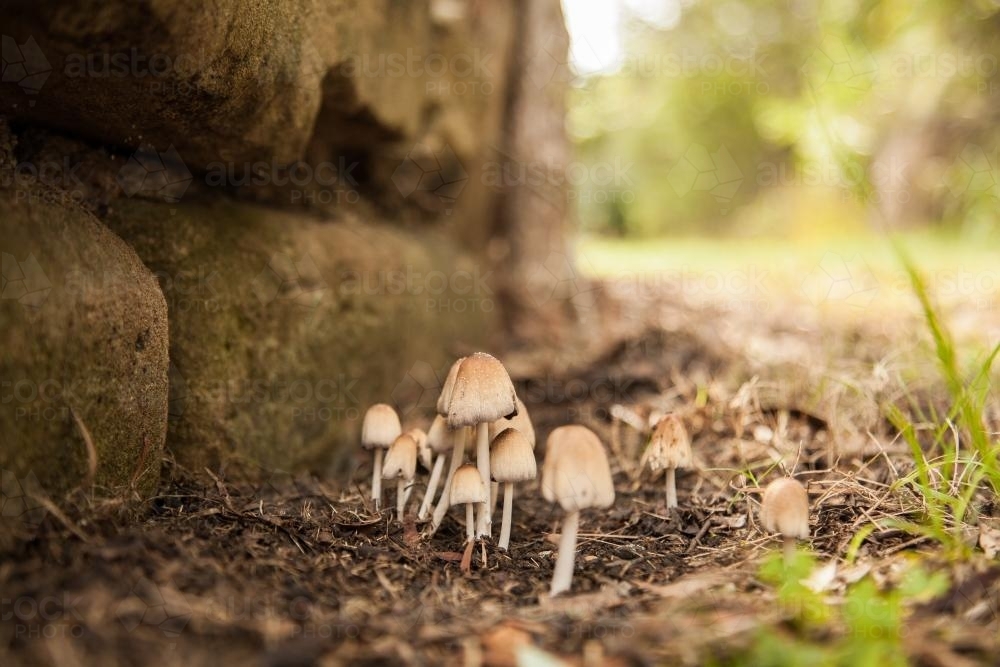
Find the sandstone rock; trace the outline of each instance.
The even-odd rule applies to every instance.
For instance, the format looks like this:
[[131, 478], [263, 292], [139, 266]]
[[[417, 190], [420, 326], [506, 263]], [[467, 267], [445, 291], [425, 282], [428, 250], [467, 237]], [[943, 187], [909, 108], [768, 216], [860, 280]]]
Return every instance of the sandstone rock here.
[[[387, 0], [335, 3], [318, 0], [267, 0], [250, 5], [233, 0], [204, 3], [179, 3], [172, 0], [90, 0], [69, 5], [48, 0], [16, 0], [0, 9], [4, 32], [4, 59], [12, 62], [0, 85], [0, 113], [132, 151], [144, 145], [162, 154], [172, 149], [194, 174], [224, 164], [243, 172], [254, 163], [286, 165], [305, 158], [322, 161], [344, 153], [370, 161], [369, 177], [396, 191], [388, 176], [413, 148], [423, 145], [439, 152], [447, 144], [463, 162], [491, 154], [502, 131], [513, 13], [504, 3], [457, 4], [447, 12], [432, 9], [440, 0], [403, 3]], [[467, 193], [466, 200], [481, 198], [482, 193]], [[434, 193], [427, 200], [438, 206]]]
[[223, 200], [206, 203], [182, 202], [175, 207], [139, 200], [118, 201], [106, 222], [131, 244], [159, 278], [167, 299], [170, 321], [171, 395], [168, 443], [179, 462], [196, 470], [222, 463], [286, 470], [307, 468], [322, 471], [340, 454], [355, 452], [361, 416], [370, 403], [388, 400], [414, 364], [445, 368], [456, 345], [481, 343], [495, 315], [492, 275], [477, 263], [461, 257], [454, 244], [429, 232], [419, 237], [382, 225], [349, 220], [335, 222]]
[[40, 189], [23, 190], [1, 189], [0, 194], [0, 245], [3, 279], [0, 288], [0, 331], [3, 337], [0, 358], [0, 468], [4, 472], [3, 500], [31, 487], [57, 501], [64, 492], [90, 482], [90, 457], [74, 413], [91, 435], [97, 461], [92, 480], [103, 493], [135, 492], [148, 495], [158, 484], [167, 418], [167, 309], [156, 280], [124, 242], [82, 209], [51, 202]]

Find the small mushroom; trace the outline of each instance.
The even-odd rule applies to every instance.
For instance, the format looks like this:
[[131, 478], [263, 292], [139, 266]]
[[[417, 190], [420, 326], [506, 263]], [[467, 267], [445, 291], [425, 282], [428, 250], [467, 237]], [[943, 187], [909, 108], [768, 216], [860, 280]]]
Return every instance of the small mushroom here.
[[381, 403], [371, 406], [365, 413], [362, 429], [361, 443], [364, 449], [374, 451], [372, 486], [372, 497], [376, 510], [380, 510], [381, 502], [382, 460], [385, 452], [402, 432], [399, 418], [395, 410], [387, 404]]
[[615, 493], [610, 468], [604, 448], [598, 437], [591, 430], [579, 425], [557, 427], [548, 437], [541, 482], [543, 495], [547, 501], [558, 503], [566, 512], [561, 531], [557, 560], [554, 570], [550, 593], [552, 597], [571, 588], [580, 511], [589, 508], [608, 508], [614, 503]]
[[[492, 444], [498, 435], [507, 428], [514, 428], [521, 432], [534, 450], [536, 443], [536, 435], [527, 408], [520, 398], [515, 396], [515, 402], [517, 410], [517, 414], [509, 419], [503, 417], [489, 424], [488, 434], [489, 440]], [[492, 482], [491, 486], [490, 511], [491, 515], [495, 514], [499, 488], [498, 482]]]
[[418, 451], [417, 441], [407, 432], [395, 439], [385, 456], [382, 472], [383, 479], [390, 480], [397, 479], [397, 519], [402, 522], [405, 508], [415, 476]]
[[692, 459], [690, 440], [681, 420], [675, 415], [666, 415], [659, 420], [654, 429], [649, 447], [644, 457], [647, 461], [651, 470], [656, 471], [666, 469], [666, 504], [669, 509], [678, 507], [676, 490], [675, 473], [677, 468], [685, 469], [691, 467]]
[[454, 505], [466, 504], [466, 537], [469, 542], [475, 540], [475, 529], [474, 504], [482, 503], [486, 493], [486, 488], [483, 484], [477, 468], [469, 463], [460, 467], [453, 478], [450, 495]]
[[786, 477], [771, 482], [764, 491], [760, 512], [760, 520], [767, 531], [782, 535], [785, 561], [789, 563], [794, 556], [796, 539], [809, 539], [809, 505], [808, 494], [804, 486], [794, 478]]
[[440, 481], [447, 455], [454, 447], [454, 439], [458, 436], [448, 429], [443, 416], [437, 414], [428, 432], [426, 441], [428, 454], [435, 459], [429, 468], [430, 476], [424, 497], [418, 512], [418, 520], [424, 521], [428, 515]]
[[[448, 472], [440, 499], [435, 507], [429, 532], [430, 536], [434, 534], [441, 523], [450, 506], [450, 491], [454, 473], [463, 462], [467, 431], [463, 428], [454, 431], [453, 450]], [[461, 357], [453, 363], [442, 387], [436, 407], [439, 415], [447, 418], [448, 408], [459, 369], [466, 357]]]
[[500, 549], [507, 550], [509, 546], [512, 517], [512, 507], [515, 483], [535, 479], [537, 475], [537, 467], [532, 445], [523, 433], [513, 428], [507, 428], [493, 439], [490, 464], [492, 477], [499, 483], [504, 483], [504, 498], [503, 513], [500, 537], [498, 545]]
[[[458, 370], [448, 405], [448, 426], [454, 428], [475, 426], [477, 430], [477, 440], [476, 461], [484, 487], [488, 489], [491, 481], [489, 466], [489, 442], [488, 431], [489, 423], [503, 417], [513, 417], [517, 412], [515, 391], [508, 373], [500, 361], [488, 354], [477, 352], [463, 360]], [[479, 509], [476, 531], [477, 537], [488, 537], [491, 532], [491, 518], [489, 510], [489, 492]]]

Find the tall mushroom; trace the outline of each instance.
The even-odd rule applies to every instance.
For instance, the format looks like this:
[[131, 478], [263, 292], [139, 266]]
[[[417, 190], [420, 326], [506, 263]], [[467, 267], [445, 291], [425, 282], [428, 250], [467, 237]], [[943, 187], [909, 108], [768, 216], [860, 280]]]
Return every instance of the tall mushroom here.
[[543, 496], [550, 502], [557, 502], [566, 512], [561, 531], [558, 555], [553, 575], [550, 594], [554, 596], [571, 588], [580, 511], [589, 508], [605, 508], [613, 505], [615, 494], [610, 468], [604, 448], [598, 437], [591, 430], [579, 425], [557, 427], [549, 436], [541, 480]]
[[786, 477], [771, 482], [764, 491], [760, 513], [760, 520], [767, 531], [782, 534], [784, 555], [786, 563], [790, 562], [794, 556], [796, 539], [807, 539], [809, 535], [809, 505], [808, 494], [804, 486], [794, 478]]
[[654, 429], [649, 447], [644, 457], [653, 472], [664, 468], [666, 472], [666, 504], [669, 509], [678, 507], [676, 490], [675, 471], [679, 468], [683, 469], [691, 467], [692, 461], [692, 454], [690, 440], [681, 420], [675, 415], [670, 414], [661, 418]]
[[385, 456], [382, 472], [383, 479], [390, 480], [397, 479], [397, 519], [402, 522], [405, 508], [415, 476], [418, 451], [417, 442], [409, 432], [396, 438]]
[[466, 546], [461, 565], [463, 571], [468, 572], [470, 567], [472, 550], [475, 539], [475, 528], [474, 505], [483, 503], [487, 496], [487, 486], [483, 484], [480, 474], [476, 467], [467, 464], [460, 467], [453, 477], [449, 496], [454, 504], [466, 504]]
[[374, 452], [372, 486], [372, 497], [376, 510], [380, 510], [381, 502], [382, 460], [385, 451], [401, 433], [401, 427], [399, 418], [395, 410], [387, 404], [381, 403], [371, 406], [366, 412], [363, 422], [361, 441], [363, 448]]
[[[508, 428], [514, 428], [521, 432], [534, 450], [536, 443], [535, 432], [528, 412], [526, 407], [519, 397], [514, 396], [517, 409], [517, 414], [510, 419], [502, 418], [490, 423], [488, 433], [489, 441], [493, 443], [498, 434]], [[490, 511], [491, 515], [495, 514], [498, 494], [498, 483], [494, 481], [491, 485]]]
[[509, 546], [512, 517], [512, 510], [514, 483], [535, 479], [537, 475], [537, 467], [532, 445], [523, 433], [513, 428], [508, 428], [495, 437], [492, 442], [490, 466], [493, 478], [499, 483], [504, 483], [504, 498], [503, 513], [500, 537], [498, 545], [500, 549], [507, 550]]
[[455, 434], [448, 429], [444, 417], [436, 415], [428, 432], [426, 441], [428, 450], [434, 460], [430, 468], [430, 476], [424, 498], [419, 509], [417, 517], [422, 521], [427, 518], [443, 471], [445, 460], [449, 451], [453, 450]]
[[[456, 430], [453, 442], [453, 451], [448, 474], [439, 501], [434, 510], [429, 534], [433, 535], [442, 522], [450, 504], [450, 491], [454, 474], [463, 461], [467, 433], [465, 428]], [[461, 357], [453, 363], [443, 384], [436, 408], [439, 415], [447, 418], [449, 402], [450, 403], [459, 369], [466, 357]]]
[[[488, 490], [490, 485], [488, 424], [502, 417], [513, 417], [517, 411], [515, 390], [506, 369], [498, 360], [489, 354], [477, 352], [463, 360], [458, 370], [448, 406], [448, 425], [453, 428], [472, 426], [477, 428], [476, 460], [483, 484]], [[489, 511], [489, 492], [481, 505], [476, 526], [476, 537], [490, 536], [492, 520]]]

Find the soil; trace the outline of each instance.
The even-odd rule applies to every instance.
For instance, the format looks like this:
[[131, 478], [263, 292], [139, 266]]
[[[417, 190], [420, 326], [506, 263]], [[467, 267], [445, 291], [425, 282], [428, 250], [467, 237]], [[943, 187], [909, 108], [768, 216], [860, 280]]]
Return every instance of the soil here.
[[[138, 507], [77, 496], [64, 513], [51, 506], [44, 517], [22, 527], [31, 534], [7, 548], [0, 569], [4, 612], [0, 621], [0, 657], [4, 664], [212, 665], [254, 662], [266, 665], [521, 664], [553, 665], [745, 664], [747, 651], [764, 628], [778, 636], [801, 636], [759, 575], [761, 563], [781, 546], [757, 524], [758, 485], [789, 471], [808, 484], [813, 508], [810, 547], [820, 560], [838, 562], [837, 578], [849, 581], [860, 571], [891, 588], [900, 563], [914, 559], [950, 578], [947, 592], [908, 608], [902, 649], [916, 665], [996, 664], [1000, 653], [1000, 563], [977, 552], [971, 560], [951, 561], [932, 543], [894, 529], [877, 530], [861, 543], [855, 560], [845, 558], [857, 531], [881, 516], [920, 516], [919, 499], [906, 485], [892, 484], [907, 471], [908, 450], [880, 418], [865, 426], [866, 437], [792, 404], [761, 400], [770, 377], [716, 339], [718, 313], [701, 309], [670, 330], [644, 319], [588, 348], [561, 343], [561, 352], [512, 352], [506, 361], [534, 420], [542, 457], [547, 433], [567, 420], [582, 423], [597, 431], [610, 452], [617, 496], [611, 510], [583, 512], [572, 595], [548, 597], [561, 513], [542, 499], [536, 483], [517, 488], [510, 553], [488, 543], [476, 547], [470, 574], [460, 568], [465, 533], [457, 509], [430, 539], [410, 515], [401, 524], [392, 511], [375, 512], [368, 499], [363, 453], [348, 483], [269, 472], [265, 482], [246, 482], [221, 470], [185, 470], [168, 458], [164, 463], [165, 488], [150, 504]], [[692, 437], [696, 467], [678, 474], [679, 510], [666, 510], [662, 480], [640, 466], [650, 414], [666, 409], [680, 414]], [[835, 642], [835, 626], [808, 638]], [[835, 606], [844, 588], [833, 585], [828, 598]], [[778, 323], [757, 321], [760, 337]], [[423, 488], [417, 488], [409, 508], [415, 509]], [[854, 359], [869, 352], [855, 344]], [[858, 332], [841, 332], [846, 342]]]

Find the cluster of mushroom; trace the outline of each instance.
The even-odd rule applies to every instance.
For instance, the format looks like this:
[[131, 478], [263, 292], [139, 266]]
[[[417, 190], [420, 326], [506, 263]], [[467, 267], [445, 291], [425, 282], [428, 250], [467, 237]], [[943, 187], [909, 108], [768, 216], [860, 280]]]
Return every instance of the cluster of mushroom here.
[[[463, 569], [469, 569], [474, 541], [492, 536], [492, 515], [503, 484], [502, 524], [497, 546], [509, 550], [513, 508], [514, 484], [537, 478], [534, 429], [524, 403], [518, 397], [507, 371], [497, 359], [482, 352], [458, 359], [450, 369], [437, 402], [437, 414], [427, 431], [416, 428], [403, 432], [397, 412], [387, 404], [374, 404], [366, 413], [362, 429], [362, 445], [373, 452], [372, 502], [381, 510], [382, 480], [396, 480], [396, 517], [402, 522], [410, 492], [414, 486], [418, 460], [429, 472], [426, 491], [416, 519], [429, 522], [427, 535], [434, 535], [452, 506], [465, 505], [466, 539]], [[609, 507], [615, 499], [610, 467], [602, 444], [593, 432], [582, 426], [564, 426], [554, 430], [547, 441], [547, 452], [542, 471], [542, 492], [547, 501], [557, 503], [566, 511], [551, 591], [554, 595], [569, 589], [572, 577], [580, 510], [592, 507]], [[434, 500], [449, 455], [448, 471], [436, 506]], [[466, 449], [473, 440], [475, 465], [466, 461]]]
[[[787, 562], [793, 557], [796, 539], [807, 539], [809, 534], [809, 510], [808, 493], [801, 483], [789, 476], [772, 481], [764, 491], [760, 511], [761, 522], [765, 530], [782, 535], [784, 543], [784, 555]], [[678, 507], [676, 488], [676, 470], [690, 468], [692, 464], [692, 455], [690, 439], [681, 421], [676, 415], [668, 414], [660, 418], [653, 429], [649, 446], [644, 454], [643, 463], [655, 472], [664, 469], [666, 484], [666, 505], [668, 509]]]
[[[535, 432], [526, 409], [501, 362], [486, 353], [477, 353], [460, 358], [451, 367], [436, 404], [437, 414], [426, 432], [418, 427], [403, 432], [398, 414], [389, 404], [374, 404], [365, 415], [362, 431], [362, 445], [373, 452], [372, 500], [377, 511], [381, 508], [382, 480], [396, 481], [396, 517], [402, 523], [415, 481], [418, 462], [430, 473], [416, 519], [429, 522], [427, 536], [435, 534], [451, 507], [464, 505], [466, 532], [462, 569], [469, 571], [474, 542], [492, 537], [492, 518], [502, 483], [504, 499], [498, 547], [509, 550], [515, 483], [536, 479]], [[565, 512], [551, 588], [552, 596], [568, 590], [571, 586], [580, 513], [584, 509], [610, 507], [616, 498], [610, 468], [603, 444], [594, 432], [577, 424], [555, 428], [547, 440], [541, 480], [543, 498], [561, 506]], [[764, 492], [760, 517], [766, 530], [784, 535], [786, 559], [792, 557], [796, 538], [808, 538], [809, 499], [803, 486], [790, 477], [774, 481]], [[679, 417], [668, 413], [657, 421], [643, 461], [654, 471], [665, 470], [667, 508], [677, 508], [676, 470], [692, 467], [691, 441]], [[466, 461], [468, 448], [475, 463]], [[447, 475], [443, 470], [450, 455]], [[435, 504], [438, 486], [442, 490]]]

